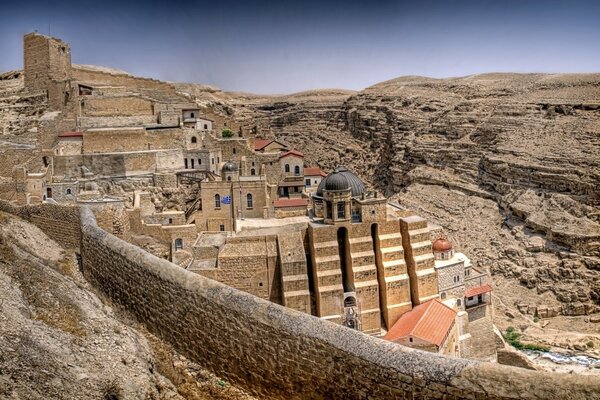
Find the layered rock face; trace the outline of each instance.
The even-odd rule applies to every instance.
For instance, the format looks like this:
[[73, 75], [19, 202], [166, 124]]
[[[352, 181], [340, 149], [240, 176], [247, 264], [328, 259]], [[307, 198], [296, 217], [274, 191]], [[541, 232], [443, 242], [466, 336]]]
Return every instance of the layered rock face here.
[[[357, 93], [335, 90], [314, 91], [287, 96], [261, 96], [220, 93], [211, 93], [213, 103], [225, 108], [240, 122], [255, 127], [256, 136], [279, 138], [304, 151], [308, 162], [330, 169], [337, 164], [344, 164], [402, 204], [444, 226], [459, 245], [482, 267], [490, 267], [498, 280], [507, 279], [511, 284], [498, 292], [516, 309], [541, 316], [589, 314], [599, 311], [600, 191], [596, 187], [600, 179], [600, 74], [487, 74], [443, 80], [415, 77], [405, 77], [381, 83]], [[511, 288], [530, 288], [515, 298]]]

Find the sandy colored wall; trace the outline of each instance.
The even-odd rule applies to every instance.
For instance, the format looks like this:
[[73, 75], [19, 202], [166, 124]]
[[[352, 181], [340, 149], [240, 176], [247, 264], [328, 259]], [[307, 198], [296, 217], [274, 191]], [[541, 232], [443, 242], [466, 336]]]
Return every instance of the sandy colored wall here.
[[[84, 272], [87, 279], [135, 316], [153, 332], [172, 344], [185, 355], [200, 362], [222, 378], [245, 387], [262, 398], [293, 399], [364, 399], [368, 398], [455, 399], [600, 399], [600, 382], [593, 376], [559, 374], [525, 370], [495, 364], [448, 358], [398, 346], [269, 302], [184, 270], [98, 228], [91, 210], [83, 208], [81, 212], [81, 250]], [[15, 207], [0, 201], [0, 209], [31, 220], [31, 216], [56, 215], [59, 211], [75, 219], [74, 207], [48, 206]]]
[[18, 216], [36, 225], [51, 238], [66, 248], [76, 248], [80, 246], [80, 228], [79, 207], [69, 206], [61, 206], [49, 204], [45, 204], [17, 207], [5, 201], [0, 201], [0, 211], [7, 212]]
[[90, 210], [82, 209], [82, 254], [84, 273], [87, 279], [128, 310], [153, 332], [174, 345], [182, 353], [212, 369], [218, 376], [240, 385], [265, 398], [320, 398], [336, 399], [369, 398], [527, 399], [599, 399], [600, 382], [592, 377], [545, 373], [427, 354], [364, 335], [360, 333], [266, 301], [177, 267], [109, 234], [98, 227]]

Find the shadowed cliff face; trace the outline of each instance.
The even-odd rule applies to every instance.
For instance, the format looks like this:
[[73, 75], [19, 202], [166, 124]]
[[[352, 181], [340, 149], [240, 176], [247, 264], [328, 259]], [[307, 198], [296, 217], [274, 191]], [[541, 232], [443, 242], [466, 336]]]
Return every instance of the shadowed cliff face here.
[[[499, 287], [505, 278], [510, 284], [497, 292], [507, 300], [509, 309], [522, 302], [542, 309], [529, 312], [547, 315], [579, 315], [596, 312], [600, 307], [600, 286], [598, 282], [600, 259], [600, 191], [595, 187], [600, 180], [600, 74], [489, 74], [441, 80], [417, 77], [405, 77], [381, 83], [357, 93], [337, 90], [312, 91], [286, 96], [262, 96], [222, 93], [213, 97], [213, 101], [226, 105], [234, 111], [234, 117], [245, 125], [256, 127], [259, 137], [276, 137], [303, 151], [308, 165], [318, 165], [327, 170], [341, 163], [354, 170], [373, 186], [446, 229], [454, 241], [482, 267], [491, 268]], [[527, 296], [513, 294], [515, 285], [526, 290]]]

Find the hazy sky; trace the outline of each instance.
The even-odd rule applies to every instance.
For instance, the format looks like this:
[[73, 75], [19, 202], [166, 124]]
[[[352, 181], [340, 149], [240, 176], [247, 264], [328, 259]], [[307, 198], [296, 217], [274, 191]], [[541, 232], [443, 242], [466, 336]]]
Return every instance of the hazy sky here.
[[420, 75], [434, 77], [460, 76], [485, 72], [600, 72], [600, 1], [527, 1], [451, 1], [320, 1], [316, 0], [242, 1], [234, 0], [129, 2], [125, 0], [35, 1], [4, 2], [0, 9], [0, 71], [22, 68], [22, 35], [33, 30], [61, 38], [71, 44], [73, 62], [117, 67], [135, 75], [167, 80], [212, 84], [223, 89], [263, 93], [286, 93], [315, 88], [334, 88], [361, 89], [382, 81], [404, 75]]

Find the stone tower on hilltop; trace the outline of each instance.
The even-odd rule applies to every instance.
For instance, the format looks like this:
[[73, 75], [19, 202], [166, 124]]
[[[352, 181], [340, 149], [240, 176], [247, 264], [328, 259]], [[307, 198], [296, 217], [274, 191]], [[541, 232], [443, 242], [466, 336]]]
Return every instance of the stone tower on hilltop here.
[[69, 99], [71, 74], [71, 55], [69, 45], [61, 40], [36, 33], [30, 33], [24, 36], [24, 74], [25, 88], [32, 93], [35, 92], [46, 91], [50, 107], [54, 109], [61, 109]]

